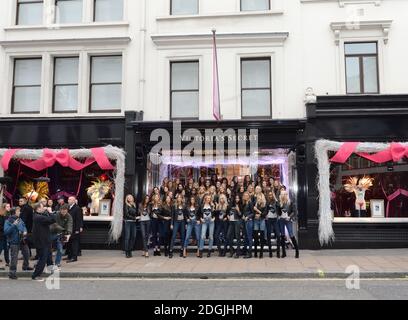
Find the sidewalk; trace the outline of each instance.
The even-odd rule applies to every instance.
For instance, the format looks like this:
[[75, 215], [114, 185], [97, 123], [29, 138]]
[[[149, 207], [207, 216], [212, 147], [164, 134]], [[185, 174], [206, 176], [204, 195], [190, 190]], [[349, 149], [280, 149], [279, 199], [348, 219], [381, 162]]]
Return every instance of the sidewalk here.
[[[121, 251], [83, 251], [83, 255], [77, 263], [69, 264], [63, 262], [60, 277], [103, 278], [127, 277], [148, 278], [280, 278], [344, 278], [348, 276], [345, 271], [348, 266], [355, 265], [359, 267], [361, 278], [408, 278], [408, 249], [377, 249], [375, 250], [328, 250], [312, 251], [304, 250], [300, 252], [300, 258], [295, 260], [293, 250], [288, 250], [288, 257], [284, 259], [271, 258], [267, 255], [262, 259], [244, 259], [220, 258], [215, 255], [210, 258], [197, 259], [194, 253], [190, 253], [187, 259], [180, 258], [177, 253], [172, 259], [164, 257], [151, 257], [147, 259], [141, 256], [141, 252], [134, 252], [134, 257], [127, 260]], [[31, 273], [19, 272], [19, 277], [29, 277]], [[7, 277], [7, 271], [0, 271], [0, 277]], [[21, 270], [21, 259], [17, 270]], [[0, 263], [0, 267], [4, 267], [4, 263]]]

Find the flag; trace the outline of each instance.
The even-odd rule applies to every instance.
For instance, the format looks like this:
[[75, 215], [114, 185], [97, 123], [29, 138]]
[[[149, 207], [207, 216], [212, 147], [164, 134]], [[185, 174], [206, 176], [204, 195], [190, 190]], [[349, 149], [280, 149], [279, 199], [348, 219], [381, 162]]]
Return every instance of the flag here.
[[216, 41], [216, 32], [217, 31], [213, 30], [213, 81], [213, 114], [214, 118], [218, 121], [221, 120], [220, 105], [220, 98], [219, 85], [218, 64], [217, 48]]

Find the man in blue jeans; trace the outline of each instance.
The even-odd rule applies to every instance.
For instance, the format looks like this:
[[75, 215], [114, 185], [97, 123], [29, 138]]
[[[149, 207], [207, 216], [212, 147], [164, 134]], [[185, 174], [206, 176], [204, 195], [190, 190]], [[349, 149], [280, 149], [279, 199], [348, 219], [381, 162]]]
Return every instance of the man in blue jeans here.
[[[73, 220], [69, 212], [69, 207], [66, 203], [60, 207], [60, 209], [56, 215], [56, 222], [51, 227], [51, 240], [55, 247], [57, 251], [55, 261], [55, 265], [58, 269], [61, 267], [61, 263], [63, 250], [63, 243], [68, 242], [70, 237], [72, 233], [73, 225]], [[52, 260], [52, 254], [50, 251], [48, 260]]]

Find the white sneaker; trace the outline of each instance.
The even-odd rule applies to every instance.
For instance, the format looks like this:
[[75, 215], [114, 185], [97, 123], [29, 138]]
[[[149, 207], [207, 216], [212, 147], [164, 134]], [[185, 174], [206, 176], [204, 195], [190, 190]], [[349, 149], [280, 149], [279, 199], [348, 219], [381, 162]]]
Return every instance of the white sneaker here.
[[44, 268], [44, 273], [48, 274], [52, 274], [53, 272], [53, 266], [49, 266]]

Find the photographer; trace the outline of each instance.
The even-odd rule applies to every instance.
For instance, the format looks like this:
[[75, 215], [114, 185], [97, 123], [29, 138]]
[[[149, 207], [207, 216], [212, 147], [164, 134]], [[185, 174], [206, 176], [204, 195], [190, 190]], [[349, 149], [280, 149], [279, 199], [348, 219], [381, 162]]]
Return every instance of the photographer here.
[[4, 233], [10, 246], [11, 259], [10, 263], [9, 278], [13, 280], [17, 280], [16, 272], [17, 268], [18, 259], [18, 255], [21, 243], [27, 235], [27, 230], [24, 223], [20, 217], [20, 208], [13, 208], [10, 212], [11, 216], [7, 220], [4, 226]]
[[33, 240], [34, 244], [38, 251], [39, 259], [31, 279], [41, 281], [42, 279], [40, 277], [43, 272], [49, 256], [49, 252], [51, 247], [51, 242], [50, 225], [56, 222], [55, 216], [47, 214], [42, 203], [41, 202], [36, 204], [34, 208], [35, 212], [33, 220]]
[[58, 269], [61, 267], [61, 262], [63, 250], [63, 244], [68, 242], [71, 236], [73, 228], [73, 221], [71, 216], [69, 213], [69, 206], [65, 204], [60, 207], [60, 210], [56, 214], [56, 223], [50, 226], [51, 235], [51, 239], [53, 243], [55, 243], [56, 248], [57, 252], [55, 260], [55, 264]]

